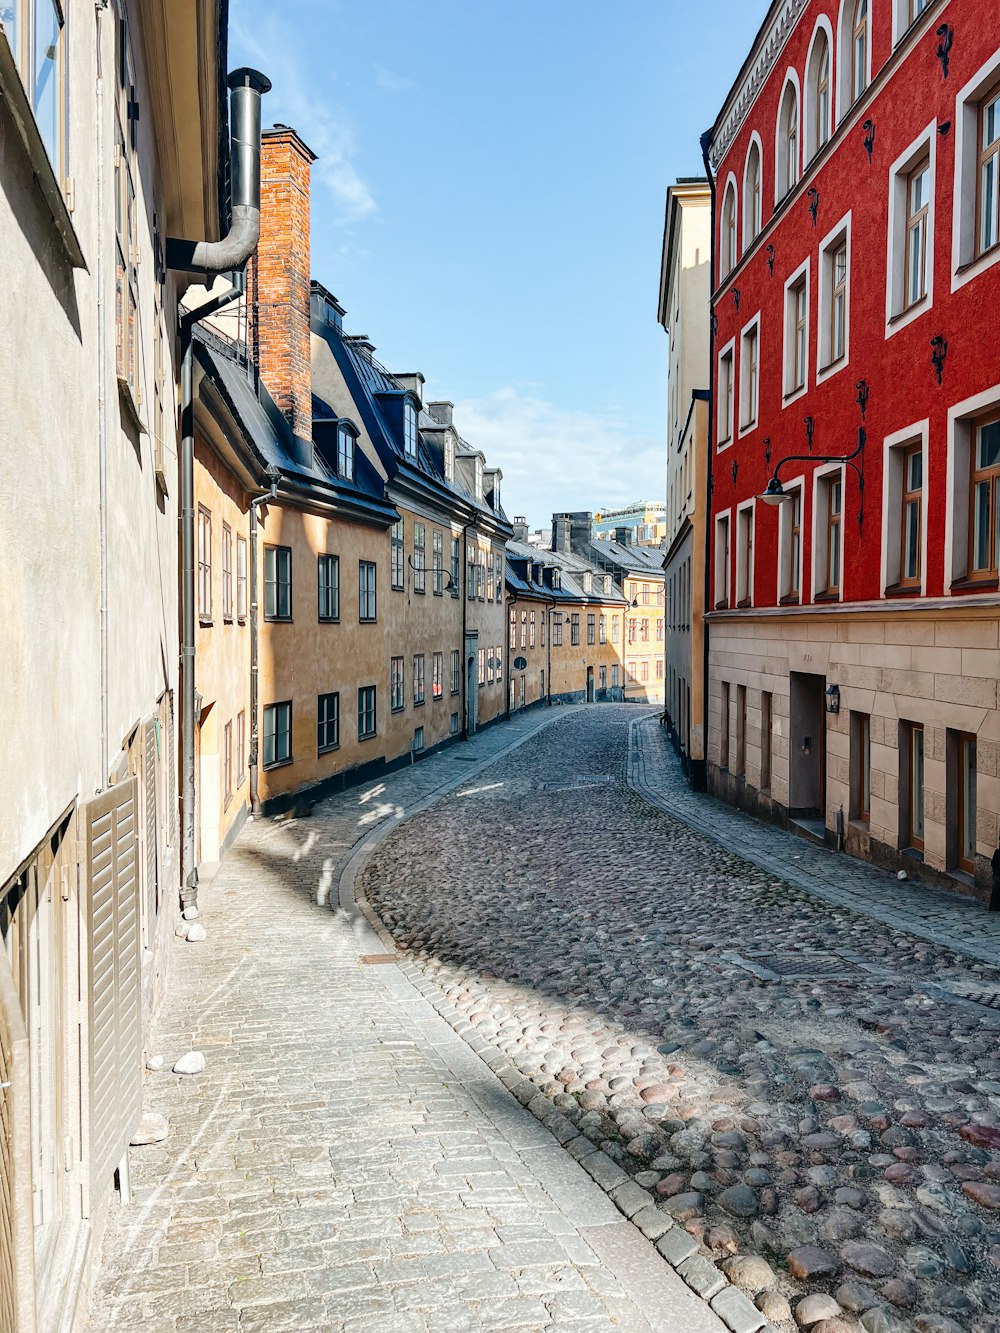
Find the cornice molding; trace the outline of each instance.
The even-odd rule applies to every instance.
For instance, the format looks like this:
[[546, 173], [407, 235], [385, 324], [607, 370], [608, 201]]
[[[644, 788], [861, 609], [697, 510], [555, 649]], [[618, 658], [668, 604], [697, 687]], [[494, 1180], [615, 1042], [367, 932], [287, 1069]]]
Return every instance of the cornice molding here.
[[758, 93], [770, 76], [790, 35], [810, 0], [783, 0], [759, 41], [759, 47], [751, 63], [730, 94], [713, 132], [709, 156], [713, 171], [717, 171], [719, 164], [737, 136]]

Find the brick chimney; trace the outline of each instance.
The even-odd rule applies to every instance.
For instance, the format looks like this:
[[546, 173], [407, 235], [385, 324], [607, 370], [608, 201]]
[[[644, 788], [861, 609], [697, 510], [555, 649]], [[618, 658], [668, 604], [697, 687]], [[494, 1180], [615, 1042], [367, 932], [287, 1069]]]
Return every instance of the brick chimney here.
[[293, 129], [280, 125], [263, 131], [261, 162], [261, 236], [255, 260], [255, 289], [256, 323], [254, 344], [261, 380], [288, 421], [296, 439], [295, 455], [300, 462], [311, 464], [312, 404], [310, 316], [310, 175], [315, 155]]

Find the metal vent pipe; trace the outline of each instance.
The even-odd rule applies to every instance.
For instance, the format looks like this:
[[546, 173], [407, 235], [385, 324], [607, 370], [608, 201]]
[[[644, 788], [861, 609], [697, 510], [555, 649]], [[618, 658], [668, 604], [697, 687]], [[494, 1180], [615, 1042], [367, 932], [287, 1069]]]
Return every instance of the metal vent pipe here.
[[241, 267], [255, 250], [260, 235], [260, 194], [261, 97], [271, 89], [271, 82], [259, 71], [244, 66], [229, 75], [230, 102], [231, 223], [228, 235], [216, 242], [196, 242], [171, 238], [167, 245], [167, 264], [172, 269], [206, 274], [223, 272]]

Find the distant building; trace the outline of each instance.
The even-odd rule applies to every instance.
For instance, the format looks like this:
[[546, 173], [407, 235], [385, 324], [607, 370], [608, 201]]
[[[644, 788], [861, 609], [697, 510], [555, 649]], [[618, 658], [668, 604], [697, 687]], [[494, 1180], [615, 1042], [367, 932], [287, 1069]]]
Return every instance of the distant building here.
[[631, 701], [662, 702], [664, 678], [665, 591], [662, 551], [657, 547], [624, 544], [614, 540], [592, 537], [593, 517], [588, 511], [553, 514], [550, 548], [557, 555], [575, 555], [597, 572], [609, 574], [621, 590], [628, 604], [623, 629], [624, 698]]
[[593, 514], [592, 535], [600, 540], [614, 540], [625, 545], [658, 546], [662, 544], [666, 534], [666, 510], [662, 503], [654, 501], [640, 501], [621, 508], [605, 509]]
[[544, 550], [516, 540], [507, 543], [509, 706], [511, 712], [542, 701], [552, 703], [621, 701], [624, 696], [624, 672], [620, 646], [624, 638], [625, 597], [611, 575], [600, 572], [578, 556]]
[[711, 194], [707, 179], [683, 179], [668, 189], [660, 281], [659, 320], [669, 337], [668, 376], [666, 552], [664, 561], [667, 595], [665, 710], [667, 725], [691, 782], [701, 788], [705, 782], [704, 607], [706, 552], [707, 465], [710, 368], [707, 312], [710, 295]]

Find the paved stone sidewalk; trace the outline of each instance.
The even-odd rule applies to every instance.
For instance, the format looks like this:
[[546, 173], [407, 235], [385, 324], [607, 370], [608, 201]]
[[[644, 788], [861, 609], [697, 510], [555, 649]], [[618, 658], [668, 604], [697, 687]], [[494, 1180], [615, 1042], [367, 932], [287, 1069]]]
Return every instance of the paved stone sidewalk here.
[[[307, 820], [261, 821], [245, 830], [219, 875], [200, 895], [207, 943], [174, 942], [171, 983], [153, 1049], [167, 1058], [164, 1071], [147, 1075], [146, 1109], [166, 1115], [171, 1130], [164, 1144], [132, 1149], [134, 1205], [112, 1212], [88, 1324], [93, 1333], [254, 1333], [337, 1329], [427, 1333], [488, 1329], [618, 1330], [630, 1333], [723, 1333], [723, 1327], [575, 1161], [435, 1013], [399, 968], [362, 961], [386, 948], [352, 903], [349, 886], [366, 851], [356, 854], [345, 880], [344, 908], [336, 909], [342, 874], [359, 839], [397, 827], [401, 820], [568, 711], [529, 714], [378, 783], [323, 802]], [[205, 1072], [188, 1078], [169, 1071], [189, 1049], [205, 1053]]]
[[897, 877], [848, 855], [839, 855], [799, 836], [754, 819], [708, 795], [690, 791], [678, 759], [655, 715], [634, 720], [630, 728], [629, 784], [662, 810], [763, 870], [835, 906], [845, 907], [991, 966], [1000, 966], [1000, 913], [987, 913], [980, 903], [913, 881], [900, 882]]

